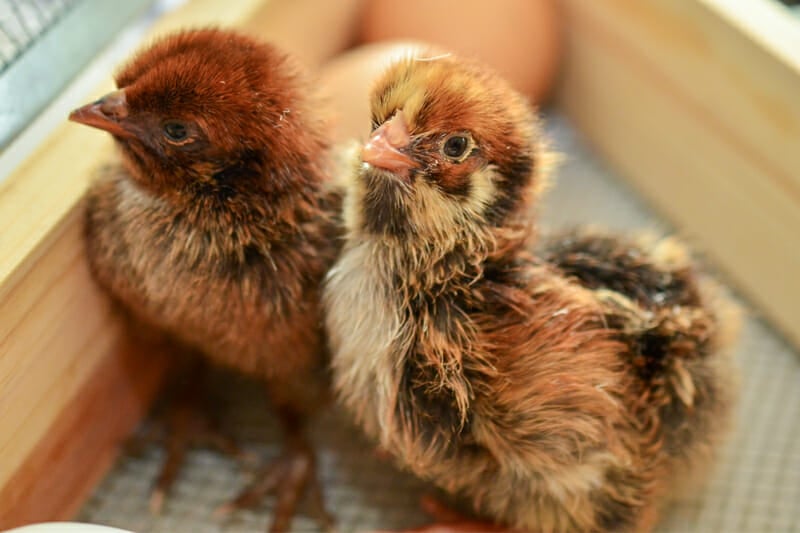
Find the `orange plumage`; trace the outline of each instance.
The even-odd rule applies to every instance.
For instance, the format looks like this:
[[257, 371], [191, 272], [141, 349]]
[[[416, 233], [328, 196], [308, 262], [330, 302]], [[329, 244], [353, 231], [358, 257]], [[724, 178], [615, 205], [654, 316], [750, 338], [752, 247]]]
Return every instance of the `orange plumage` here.
[[[671, 240], [649, 245], [581, 231], [537, 245], [533, 209], [551, 164], [535, 116], [524, 99], [483, 66], [451, 57], [403, 60], [392, 66], [375, 87], [372, 102], [373, 132], [350, 176], [343, 210], [348, 240], [328, 277], [324, 294], [336, 392], [364, 429], [403, 466], [469, 504], [473, 511], [499, 525], [529, 532], [646, 531], [654, 525], [660, 505], [685, 472], [705, 463], [726, 427], [734, 392], [728, 344], [732, 308], [691, 268], [680, 245]], [[479, 530], [490, 525], [463, 523], [429, 530]]]
[[[327, 133], [310, 80], [293, 61], [275, 48], [229, 31], [211, 29], [183, 32], [163, 38], [134, 57], [116, 76], [118, 90], [72, 113], [70, 119], [109, 131], [116, 140], [123, 164], [113, 166], [91, 186], [87, 197], [86, 238], [89, 261], [96, 280], [138, 322], [165, 334], [186, 352], [200, 352], [205, 358], [266, 381], [270, 398], [284, 420], [292, 448], [278, 467], [277, 478], [289, 478], [287, 490], [299, 493], [313, 477], [313, 457], [303, 439], [300, 422], [316, 410], [327, 398], [326, 352], [318, 303], [320, 282], [337, 253], [338, 196], [328, 182], [330, 160]], [[286, 529], [296, 498], [286, 498], [276, 511], [274, 530]]]

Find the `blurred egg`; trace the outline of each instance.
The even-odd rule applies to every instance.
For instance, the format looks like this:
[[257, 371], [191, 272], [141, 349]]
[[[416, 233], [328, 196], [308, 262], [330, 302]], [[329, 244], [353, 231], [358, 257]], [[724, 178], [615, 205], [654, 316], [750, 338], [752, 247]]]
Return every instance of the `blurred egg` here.
[[441, 49], [420, 42], [406, 41], [395, 41], [357, 47], [337, 56], [322, 66], [317, 74], [332, 117], [333, 137], [335, 141], [344, 141], [354, 139], [365, 140], [370, 130], [369, 98], [372, 88], [376, 80], [392, 62], [400, 58], [409, 56], [428, 57], [442, 53]]
[[498, 2], [479, 0], [369, 0], [364, 7], [360, 37], [365, 43], [393, 39], [413, 39], [440, 45], [461, 55], [475, 57], [490, 65], [511, 82], [517, 89], [531, 97], [534, 102], [543, 103], [554, 83], [560, 58], [561, 44], [561, 14], [556, 0], [505, 0]]

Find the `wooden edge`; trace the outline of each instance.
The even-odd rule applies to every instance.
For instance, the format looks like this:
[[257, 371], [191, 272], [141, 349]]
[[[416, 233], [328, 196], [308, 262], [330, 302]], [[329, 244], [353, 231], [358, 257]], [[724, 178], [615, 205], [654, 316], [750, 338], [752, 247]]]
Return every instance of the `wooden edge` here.
[[110, 354], [101, 362], [80, 392], [63, 410], [61, 415], [50, 429], [46, 438], [40, 442], [16, 471], [12, 478], [0, 491], [0, 529], [17, 527], [34, 522], [69, 519], [74, 515], [116, 458], [121, 442], [136, 426], [151, 404], [167, 366], [167, 359], [151, 352], [142, 358], [142, 347], [121, 338]]
[[[706, 6], [705, 0], [671, 4], [657, 0], [642, 0], [605, 4], [566, 0], [568, 47], [564, 76], [558, 102], [593, 147], [663, 214], [701, 246], [734, 283], [796, 346], [800, 346], [800, 281], [793, 274], [800, 263], [800, 233], [793, 221], [800, 219], [800, 203], [780, 187], [782, 177], [762, 163], [775, 158], [764, 155], [771, 149], [767, 142], [755, 143], [745, 150], [719, 127], [723, 117], [740, 116], [740, 110], [728, 104], [722, 89], [717, 101], [703, 107], [696, 105], [687, 79], [697, 79], [674, 68], [681, 54], [688, 54], [681, 41], [654, 38], [643, 43], [641, 29], [630, 24], [645, 13], [654, 20], [664, 5], [696, 8]], [[729, 29], [738, 50], [763, 50], [762, 43], [752, 42], [747, 34], [736, 34], [727, 18], [702, 18], [703, 27], [694, 30], [711, 32], [711, 27]], [[734, 92], [739, 86], [714, 56], [707, 61], [704, 77], [722, 87], [727, 83]], [[664, 35], [683, 35], [685, 28], [701, 22], [688, 16], [683, 19], [659, 20]], [[739, 127], [771, 132], [770, 115], [749, 114]], [[763, 63], [757, 66], [761, 71], [788, 72], [781, 57], [761, 56]], [[780, 80], [800, 95], [800, 70]], [[780, 161], [789, 167], [797, 156], [797, 151]], [[664, 58], [672, 58], [671, 69], [666, 69]], [[760, 81], [769, 86], [769, 77]], [[731, 53], [725, 47], [719, 53]]]
[[800, 25], [786, 7], [777, 1], [767, 1], [739, 2], [728, 0], [696, 0], [740, 30], [748, 39], [769, 51], [772, 56], [790, 66], [796, 71], [800, 72]]
[[[80, 207], [85, 187], [97, 168], [113, 157], [108, 135], [66, 123], [53, 132], [43, 145], [0, 185], [0, 320], [4, 320], [0, 342], [0, 361], [6, 363], [6, 374], [0, 375], [0, 386], [12, 386], [31, 395], [34, 387], [43, 394], [34, 398], [36, 405], [18, 401], [13, 394], [0, 394], [0, 403], [4, 408], [31, 411], [22, 424], [3, 428], [14, 449], [13, 458], [0, 457], [3, 481], [0, 485], [0, 529], [32, 522], [70, 519], [113, 462], [120, 442], [148, 410], [167, 363], [146, 349], [123, 338], [122, 330], [95, 292], [83, 261], [68, 263], [80, 239]], [[148, 33], [148, 38], [185, 27], [209, 25], [238, 27], [247, 21], [266, 0], [194, 0], [159, 20]], [[56, 320], [60, 313], [71, 313], [75, 329], [64, 333], [64, 338], [52, 338], [52, 329], [43, 321], [38, 336], [30, 324], [46, 314]], [[51, 359], [55, 350], [60, 357], [57, 371], [36, 362]], [[59, 293], [60, 300], [45, 287], [77, 284]], [[84, 322], [75, 313], [95, 313]], [[110, 86], [107, 81], [96, 93], [100, 94]]]
[[[86, 127], [67, 123], [65, 118], [65, 123], [54, 131], [31, 156], [0, 184], [0, 296], [25, 273], [26, 265], [46, 248], [48, 237], [80, 200], [93, 170], [109, 159], [112, 153], [112, 144], [108, 135]], [[192, 0], [181, 7], [159, 19], [149, 31], [143, 42], [147, 42], [160, 35], [188, 27], [209, 26], [243, 26], [267, 0]], [[87, 101], [109, 91], [113, 86], [109, 77], [93, 94], [86, 97]]]

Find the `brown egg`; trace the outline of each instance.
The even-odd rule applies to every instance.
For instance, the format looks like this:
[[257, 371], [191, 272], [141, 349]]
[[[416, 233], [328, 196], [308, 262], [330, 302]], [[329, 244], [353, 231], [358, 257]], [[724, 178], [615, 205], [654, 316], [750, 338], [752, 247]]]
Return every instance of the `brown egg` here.
[[364, 42], [372, 42], [391, 39], [413, 39], [440, 45], [461, 55], [473, 56], [489, 64], [505, 77], [520, 91], [530, 96], [537, 103], [543, 103], [554, 83], [561, 53], [561, 14], [556, 0], [505, 0], [498, 2], [483, 0], [367, 0], [362, 17], [361, 37]]
[[319, 81], [324, 92], [332, 117], [333, 138], [337, 141], [356, 139], [365, 140], [370, 128], [369, 98], [374, 82], [394, 60], [411, 55], [427, 57], [443, 53], [441, 49], [420, 42], [406, 41], [396, 41], [362, 46], [350, 50], [334, 58], [322, 66], [318, 72]]
[[271, 0], [260, 3], [260, 7], [256, 10], [241, 29], [267, 41], [296, 56], [306, 65], [313, 68], [355, 42], [359, 27], [360, 16], [365, 0], [337, 0], [333, 2], [329, 0]]

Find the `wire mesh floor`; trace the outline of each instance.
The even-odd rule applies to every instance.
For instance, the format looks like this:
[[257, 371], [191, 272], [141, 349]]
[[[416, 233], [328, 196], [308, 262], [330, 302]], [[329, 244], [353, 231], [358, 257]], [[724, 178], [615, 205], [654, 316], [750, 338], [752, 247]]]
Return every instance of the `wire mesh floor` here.
[[[734, 533], [800, 533], [800, 357], [752, 312], [747, 318], [737, 353], [742, 368], [743, 380], [737, 428], [721, 455], [712, 479], [704, 491], [675, 503], [664, 516], [657, 533], [715, 532]], [[225, 523], [212, 519], [213, 509], [236, 494], [245, 483], [233, 462], [208, 450], [192, 452], [160, 517], [148, 515], [148, 493], [162, 459], [161, 450], [149, 449], [141, 456], [124, 455], [81, 512], [78, 519], [143, 532], [264, 532], [270, 519], [270, 501], [258, 511], [239, 513]], [[339, 532], [359, 532], [379, 528], [409, 527], [427, 522], [418, 507], [418, 497], [429, 488], [378, 459], [352, 426], [333, 410], [321, 417], [311, 435], [318, 446], [320, 475], [326, 494], [328, 509], [336, 515]], [[546, 198], [542, 221], [545, 229], [578, 223], [592, 223], [619, 230], [646, 229], [669, 231], [628, 189], [617, 181], [580, 142], [570, 124], [558, 114], [547, 117], [555, 147], [567, 157], [559, 172], [557, 184]], [[268, 457], [278, 453], [278, 427], [263, 408], [262, 396], [254, 386], [231, 386], [230, 378], [223, 378], [229, 392], [224, 402], [230, 428], [246, 445]], [[293, 532], [317, 531], [315, 523], [302, 512], [293, 521]]]

